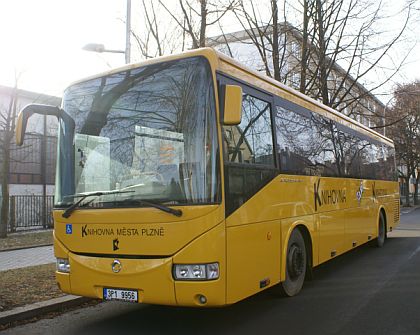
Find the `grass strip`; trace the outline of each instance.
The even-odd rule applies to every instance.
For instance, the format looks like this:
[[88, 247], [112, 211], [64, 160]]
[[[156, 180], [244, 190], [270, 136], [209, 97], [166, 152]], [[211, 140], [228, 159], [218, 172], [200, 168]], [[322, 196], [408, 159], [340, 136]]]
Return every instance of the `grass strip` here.
[[41, 245], [52, 244], [53, 242], [53, 234], [51, 230], [46, 231], [30, 232], [21, 233], [17, 233], [11, 234], [7, 237], [3, 239], [0, 239], [0, 251], [8, 250], [18, 248], [32, 247]]
[[56, 283], [55, 276], [55, 264], [45, 264], [47, 265], [42, 265], [4, 271], [0, 272], [0, 312], [41, 301], [44, 301], [64, 295], [59, 289]]

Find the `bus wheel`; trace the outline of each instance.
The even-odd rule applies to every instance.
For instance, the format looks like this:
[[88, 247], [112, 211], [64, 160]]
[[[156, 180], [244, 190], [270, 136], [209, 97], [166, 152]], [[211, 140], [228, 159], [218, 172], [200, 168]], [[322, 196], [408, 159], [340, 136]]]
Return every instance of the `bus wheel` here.
[[386, 228], [385, 219], [382, 211], [380, 214], [378, 225], [378, 236], [376, 240], [376, 244], [375, 244], [377, 248], [383, 247], [386, 237]]
[[304, 282], [307, 265], [307, 257], [306, 248], [305, 244], [304, 239], [299, 229], [294, 229], [290, 237], [288, 244], [286, 259], [286, 277], [285, 281], [281, 283], [285, 295], [289, 296], [293, 296], [299, 293], [302, 288]]

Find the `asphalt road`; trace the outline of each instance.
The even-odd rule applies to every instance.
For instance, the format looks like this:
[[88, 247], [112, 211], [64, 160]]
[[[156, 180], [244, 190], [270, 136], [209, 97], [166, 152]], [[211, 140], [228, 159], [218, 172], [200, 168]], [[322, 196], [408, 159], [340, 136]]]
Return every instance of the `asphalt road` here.
[[383, 248], [362, 247], [329, 262], [316, 269], [314, 281], [306, 282], [302, 292], [294, 298], [281, 298], [273, 296], [273, 292], [269, 290], [227, 308], [211, 309], [193, 309], [119, 303], [103, 303], [63, 314], [52, 319], [47, 319], [6, 330], [4, 334], [162, 334], [332, 334], [420, 334], [420, 209], [401, 215], [401, 226], [391, 234]]

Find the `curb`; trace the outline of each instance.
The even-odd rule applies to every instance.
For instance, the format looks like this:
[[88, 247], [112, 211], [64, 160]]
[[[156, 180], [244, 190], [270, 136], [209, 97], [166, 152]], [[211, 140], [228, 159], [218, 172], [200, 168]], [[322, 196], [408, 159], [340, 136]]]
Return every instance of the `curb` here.
[[420, 208], [420, 206], [418, 205], [410, 207], [401, 207], [401, 214], [408, 214], [414, 211], [419, 208]]
[[31, 249], [36, 248], [49, 246], [53, 246], [52, 242], [47, 244], [43, 244], [31, 246], [21, 247], [12, 248], [8, 249], [4, 249], [0, 250], [0, 254], [2, 252], [14, 251], [26, 249]]
[[67, 295], [62, 297], [56, 298], [41, 302], [38, 302], [33, 304], [20, 307], [4, 312], [0, 312], [0, 326], [15, 322], [29, 319], [48, 313], [53, 312], [60, 311], [66, 308], [78, 306], [93, 299], [89, 298], [71, 295]]

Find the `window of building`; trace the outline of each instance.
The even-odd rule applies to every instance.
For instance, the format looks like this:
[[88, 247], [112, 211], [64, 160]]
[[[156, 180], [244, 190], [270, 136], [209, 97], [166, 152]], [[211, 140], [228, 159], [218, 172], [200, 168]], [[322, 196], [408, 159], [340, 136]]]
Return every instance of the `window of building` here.
[[291, 54], [297, 58], [300, 59], [300, 44], [296, 42], [292, 42], [291, 45]]

